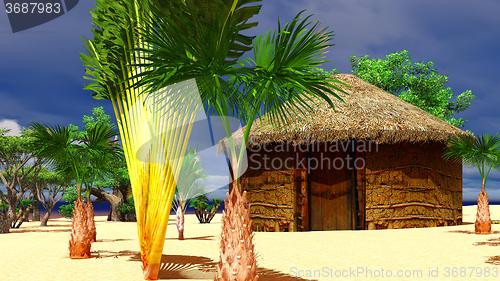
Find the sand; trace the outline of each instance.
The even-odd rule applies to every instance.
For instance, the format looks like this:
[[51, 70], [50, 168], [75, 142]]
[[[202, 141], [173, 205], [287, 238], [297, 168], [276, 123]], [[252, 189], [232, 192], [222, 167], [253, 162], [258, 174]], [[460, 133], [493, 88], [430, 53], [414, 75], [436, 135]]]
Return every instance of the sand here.
[[[485, 262], [491, 257], [500, 255], [500, 225], [493, 225], [494, 234], [488, 235], [475, 235], [473, 223], [460, 226], [412, 229], [364, 231], [340, 231], [293, 233], [255, 233], [255, 240], [260, 276], [260, 280], [304, 280], [299, 277], [310, 280], [500, 280], [500, 260], [496, 265]], [[65, 219], [49, 220], [49, 227], [40, 228], [37, 222], [30, 222], [9, 234], [0, 235], [0, 280], [46, 281], [89, 280], [121, 281], [142, 280], [135, 223], [106, 222], [104, 217], [96, 217], [98, 242], [92, 245], [93, 258], [86, 260], [69, 260], [68, 255], [68, 245], [70, 221]], [[173, 220], [169, 225], [160, 275], [163, 280], [213, 280], [213, 267], [218, 258], [218, 239], [221, 227], [221, 216], [217, 215], [211, 224], [199, 224], [193, 215], [187, 215], [186, 220], [185, 240], [179, 242]], [[466, 206], [464, 210], [464, 222], [474, 221], [475, 206]], [[500, 206], [491, 206], [492, 219], [500, 221]]]

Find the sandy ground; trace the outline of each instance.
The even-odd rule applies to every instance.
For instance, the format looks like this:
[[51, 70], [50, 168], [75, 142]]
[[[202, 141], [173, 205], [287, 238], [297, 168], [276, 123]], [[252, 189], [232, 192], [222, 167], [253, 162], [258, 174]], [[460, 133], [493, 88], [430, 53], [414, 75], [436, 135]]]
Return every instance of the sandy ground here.
[[[304, 280], [298, 277], [312, 280], [500, 280], [500, 262], [486, 263], [490, 257], [500, 256], [500, 225], [494, 225], [492, 235], [473, 235], [474, 224], [466, 224], [461, 226], [415, 229], [364, 231], [342, 231], [295, 233], [255, 233], [255, 240], [260, 276], [259, 280]], [[0, 280], [49, 281], [85, 280], [122, 281], [142, 280], [135, 223], [118, 223], [106, 222], [104, 217], [97, 217], [97, 242], [92, 245], [93, 258], [86, 260], [69, 260], [68, 255], [68, 245], [70, 221], [65, 219], [50, 220], [50, 227], [41, 228], [35, 223], [27, 223], [11, 234], [0, 235]], [[177, 280], [213, 280], [213, 267], [218, 258], [218, 239], [221, 227], [219, 214], [211, 224], [199, 224], [193, 215], [186, 217], [185, 241], [176, 240], [176, 230], [172, 220], [169, 225], [160, 275], [160, 279]], [[464, 210], [464, 221], [473, 222], [475, 206], [466, 206]], [[492, 219], [500, 221], [500, 206], [491, 206]]]

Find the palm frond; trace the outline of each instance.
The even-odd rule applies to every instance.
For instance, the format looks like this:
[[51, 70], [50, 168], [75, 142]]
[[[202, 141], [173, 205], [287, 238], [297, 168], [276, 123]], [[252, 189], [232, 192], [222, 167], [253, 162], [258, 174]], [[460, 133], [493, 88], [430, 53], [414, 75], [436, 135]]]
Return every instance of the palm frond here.
[[303, 17], [301, 12], [290, 22], [283, 26], [279, 22], [277, 30], [261, 35], [254, 40], [254, 57], [246, 61], [247, 66], [255, 71], [246, 72], [240, 79], [245, 86], [245, 91], [246, 98], [241, 99], [242, 103], [239, 107], [255, 110], [260, 114], [265, 113], [276, 124], [286, 123], [290, 117], [307, 113], [314, 105], [315, 100], [319, 99], [327, 101], [334, 108], [334, 100], [342, 101], [341, 95], [347, 93], [339, 87], [341, 82], [331, 77], [325, 77], [317, 74], [317, 66], [325, 62], [324, 58], [328, 48], [332, 46], [333, 33], [329, 32], [326, 28], [320, 28], [317, 22], [312, 22], [310, 16]]
[[[137, 30], [141, 24], [141, 11], [147, 11], [146, 7], [150, 5], [150, 0], [119, 0], [115, 1], [96, 1], [96, 5], [91, 12], [93, 24], [92, 32], [93, 38], [85, 42], [86, 53], [81, 55], [81, 59], [85, 68], [85, 73], [84, 78], [90, 82], [84, 88], [91, 91], [95, 99], [102, 99], [109, 100], [113, 98], [118, 98], [125, 93], [124, 89], [130, 88], [130, 81], [133, 74], [133, 66], [136, 62], [137, 58], [137, 54], [134, 50], [139, 47], [139, 39], [137, 35]], [[136, 9], [139, 4], [144, 9]]]
[[456, 137], [449, 140], [447, 148], [443, 155], [444, 158], [450, 160], [461, 160], [464, 164], [477, 167], [482, 178], [484, 179], [488, 176], [492, 169], [498, 168], [500, 165], [500, 135], [484, 134], [478, 137], [468, 136]]
[[[220, 96], [214, 93], [213, 88], [220, 88], [224, 82], [222, 77], [233, 74], [239, 70], [234, 66], [238, 59], [246, 52], [251, 50], [253, 37], [246, 35], [244, 32], [258, 24], [250, 19], [259, 13], [261, 0], [202, 0], [188, 0], [180, 2], [176, 1], [168, 7], [156, 7], [151, 14], [149, 24], [154, 27], [141, 32], [148, 48], [141, 49], [146, 55], [146, 62], [139, 65], [149, 69], [137, 75], [141, 77], [141, 84], [145, 84], [155, 89], [161, 88], [174, 83], [191, 79], [196, 79], [201, 91], [202, 99], [213, 105], [218, 109], [225, 105], [220, 104]], [[166, 13], [170, 16], [157, 16]], [[172, 11], [177, 9], [183, 12]], [[220, 93], [219, 89], [216, 93]]]

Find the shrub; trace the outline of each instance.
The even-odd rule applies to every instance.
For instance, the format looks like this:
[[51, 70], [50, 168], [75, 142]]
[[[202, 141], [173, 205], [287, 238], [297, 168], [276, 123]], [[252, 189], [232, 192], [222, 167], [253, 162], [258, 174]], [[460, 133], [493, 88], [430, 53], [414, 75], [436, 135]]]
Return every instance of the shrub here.
[[217, 199], [209, 200], [206, 195], [201, 195], [190, 201], [190, 207], [195, 208], [195, 213], [200, 223], [210, 223], [213, 218], [217, 212], [221, 204], [221, 200]]
[[5, 202], [1, 201], [0, 202], [0, 213], [4, 213], [7, 212], [8, 208], [8, 206]]
[[64, 217], [70, 219], [74, 216], [73, 215], [74, 203], [69, 204], [61, 205], [58, 210], [59, 214]]
[[58, 210], [59, 214], [64, 217], [70, 219], [73, 217], [74, 202], [78, 199], [77, 189], [73, 187], [71, 187], [67, 189], [66, 190], [63, 196], [63, 200], [68, 204], [61, 205]]
[[63, 196], [63, 200], [68, 203], [72, 203], [76, 201], [78, 197], [77, 189], [73, 187], [68, 187], [70, 188], [67, 188]]
[[120, 204], [117, 208], [121, 216], [121, 220], [126, 221], [133, 221], [135, 220], [134, 215], [135, 217], [135, 208], [134, 204], [133, 197], [129, 197], [126, 201]]

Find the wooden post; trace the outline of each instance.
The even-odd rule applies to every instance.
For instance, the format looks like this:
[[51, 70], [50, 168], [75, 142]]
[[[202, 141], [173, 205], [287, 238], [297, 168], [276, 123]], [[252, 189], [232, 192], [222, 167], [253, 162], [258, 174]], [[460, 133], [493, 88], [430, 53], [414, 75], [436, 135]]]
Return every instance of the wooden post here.
[[301, 170], [301, 176], [300, 191], [302, 203], [301, 209], [302, 225], [302, 230], [305, 231], [309, 230], [309, 214], [308, 212], [309, 208], [308, 193], [307, 174], [306, 170]]
[[308, 212], [309, 208], [308, 199], [307, 171], [304, 169], [297, 169], [294, 174], [296, 190], [296, 208], [295, 215], [298, 217], [295, 220], [295, 226], [293, 231], [307, 231], [309, 224], [309, 216]]
[[363, 157], [365, 161], [365, 166], [361, 169], [356, 171], [357, 190], [358, 198], [358, 213], [360, 229], [365, 230], [363, 229], [367, 229], [366, 221], [366, 153], [360, 153], [359, 152], [358, 157]]

